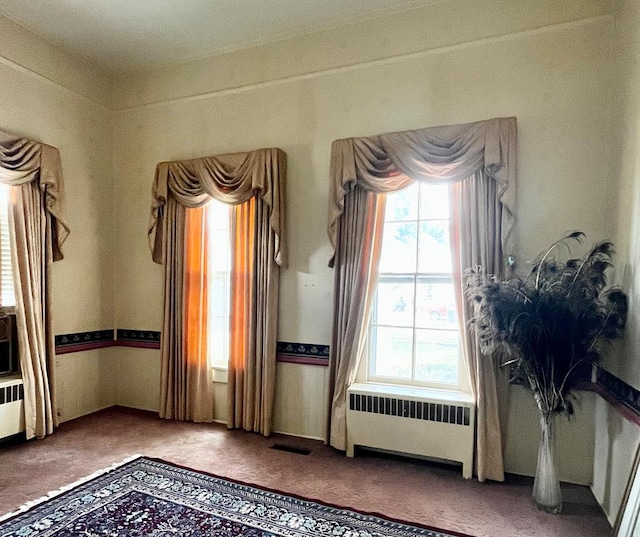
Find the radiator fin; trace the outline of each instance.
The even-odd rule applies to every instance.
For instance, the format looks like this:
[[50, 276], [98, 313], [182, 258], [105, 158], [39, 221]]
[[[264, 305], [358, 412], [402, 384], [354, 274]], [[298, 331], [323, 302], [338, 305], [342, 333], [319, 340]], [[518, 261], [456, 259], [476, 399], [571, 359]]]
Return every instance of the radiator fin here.
[[470, 408], [466, 406], [451, 405], [443, 403], [409, 400], [354, 393], [350, 393], [349, 409], [356, 411], [401, 417], [466, 426], [470, 426]]
[[24, 389], [23, 384], [15, 384], [8, 386], [0, 387], [0, 405], [1, 405], [24, 399]]

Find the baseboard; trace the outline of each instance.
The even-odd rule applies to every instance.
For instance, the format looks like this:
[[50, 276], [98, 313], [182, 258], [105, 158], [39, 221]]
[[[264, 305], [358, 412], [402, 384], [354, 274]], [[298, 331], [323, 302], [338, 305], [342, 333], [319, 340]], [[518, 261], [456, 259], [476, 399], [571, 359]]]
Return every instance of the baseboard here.
[[324, 438], [315, 436], [297, 434], [295, 433], [294, 433], [275, 430], [271, 432], [275, 433], [273, 434], [278, 434], [300, 438], [308, 439], [313, 440], [324, 441]]

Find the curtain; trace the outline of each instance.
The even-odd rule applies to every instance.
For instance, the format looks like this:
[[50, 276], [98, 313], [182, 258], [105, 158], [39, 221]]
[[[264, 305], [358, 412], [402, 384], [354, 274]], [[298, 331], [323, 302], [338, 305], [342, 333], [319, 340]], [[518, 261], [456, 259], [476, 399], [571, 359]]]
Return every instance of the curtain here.
[[462, 345], [466, 367], [477, 408], [477, 437], [475, 459], [476, 472], [479, 480], [491, 479], [500, 481], [504, 480], [503, 454], [507, 414], [508, 392], [508, 376], [499, 366], [500, 361], [482, 355], [475, 334], [468, 329], [469, 322], [473, 315], [473, 305], [464, 299], [463, 271], [467, 268], [481, 265], [489, 273], [502, 278], [505, 274], [504, 257], [501, 244], [502, 207], [497, 201], [497, 183], [484, 174], [481, 169], [468, 178], [451, 186], [451, 239], [454, 274], [454, 284]]
[[0, 132], [0, 182], [11, 185], [12, 210], [10, 214], [11, 233], [15, 239], [11, 249], [16, 293], [16, 316], [18, 331], [18, 350], [24, 387], [25, 428], [27, 438], [42, 437], [52, 433], [57, 423], [55, 408], [54, 358], [55, 354], [54, 339], [51, 323], [51, 279], [52, 263], [63, 258], [61, 246], [70, 231], [65, 222], [63, 211], [64, 188], [59, 150], [49, 146]]
[[358, 367], [364, 351], [372, 301], [377, 280], [377, 272], [381, 251], [385, 204], [385, 198], [357, 187], [346, 199], [343, 217], [339, 224], [339, 234], [340, 240], [335, 260], [334, 287], [334, 314], [332, 330], [331, 353], [329, 377], [331, 397], [329, 401], [331, 417], [327, 433], [333, 447], [346, 450], [346, 389], [354, 382]]
[[[514, 252], [514, 234], [516, 191], [516, 118], [498, 118], [491, 120], [455, 126], [447, 126], [385, 134], [364, 138], [352, 138], [335, 141], [332, 146], [331, 163], [331, 191], [329, 205], [329, 235], [332, 246], [332, 256], [329, 264], [340, 271], [342, 266], [357, 266], [361, 261], [356, 250], [351, 251], [342, 244], [355, 240], [347, 234], [343, 221], [348, 218], [349, 197], [356, 196], [360, 189], [377, 194], [392, 192], [401, 189], [413, 180], [438, 183], [462, 181], [480, 171], [495, 184], [493, 203], [500, 207], [500, 228], [483, 230], [484, 236], [497, 231], [500, 250], [506, 254]], [[356, 324], [359, 329], [353, 336], [358, 343], [366, 339], [367, 322], [358, 323], [352, 319], [352, 315], [364, 315], [363, 321], [368, 321], [368, 311], [355, 306], [364, 299], [354, 292], [345, 299], [334, 297], [334, 323], [330, 359], [333, 377], [330, 383], [329, 444], [345, 450], [345, 442], [340, 432], [346, 429], [344, 410], [346, 403], [346, 388], [353, 379], [340, 374], [342, 360], [355, 361], [348, 369], [355, 372], [359, 355], [345, 353], [347, 326]], [[483, 458], [488, 453], [501, 453], [501, 434], [498, 429], [493, 434], [477, 438], [485, 444], [476, 450]], [[491, 399], [497, 390], [497, 383], [483, 375], [474, 380], [476, 397]], [[364, 290], [371, 277], [362, 270], [351, 284], [355, 290]], [[501, 469], [482, 476], [490, 479], [503, 480], [504, 476]], [[465, 353], [465, 358], [469, 371], [475, 367]], [[489, 406], [477, 408], [481, 412], [497, 410]], [[490, 419], [487, 423], [500, 422]]]
[[227, 390], [229, 414], [228, 426], [258, 432], [268, 436], [271, 431], [275, 380], [278, 307], [279, 267], [271, 262], [275, 253], [275, 244], [268, 230], [268, 206], [253, 197], [249, 202], [234, 207], [232, 218], [232, 264], [231, 343]]
[[[212, 419], [213, 405], [209, 393], [210, 382], [204, 382], [205, 376], [194, 372], [195, 383], [187, 383], [189, 369], [194, 363], [187, 353], [196, 350], [199, 356], [206, 355], [205, 326], [206, 313], [202, 309], [206, 303], [204, 277], [206, 251], [193, 245], [191, 258], [184, 241], [204, 241], [198, 237], [204, 219], [188, 213], [204, 205], [212, 198], [234, 205], [235, 237], [234, 244], [237, 248], [232, 269], [232, 279], [239, 295], [232, 298], [232, 327], [243, 332], [232, 332], [231, 353], [229, 364], [229, 392], [234, 396], [229, 408], [228, 425], [269, 434], [271, 425], [277, 331], [278, 289], [279, 267], [286, 264], [286, 251], [284, 239], [286, 156], [280, 149], [262, 149], [255, 151], [158, 164], [153, 187], [151, 214], [148, 232], [153, 260], [165, 265], [165, 302], [161, 351], [162, 358], [161, 413], [163, 417], [178, 419], [197, 419], [181, 410], [197, 403], [207, 421]], [[201, 265], [194, 271], [185, 269], [185, 264], [197, 261]], [[188, 343], [194, 333], [196, 338]]]
[[[161, 385], [165, 388], [161, 392], [160, 417], [169, 419], [188, 420], [198, 422], [213, 422], [213, 383], [208, 366], [207, 347], [207, 241], [203, 240], [206, 230], [206, 211], [204, 207], [186, 209], [171, 198], [167, 206], [168, 220], [176, 224], [170, 227], [165, 261], [163, 341], [171, 352], [161, 352]], [[183, 360], [169, 360], [170, 356], [182, 356]], [[176, 330], [176, 323], [180, 329]]]

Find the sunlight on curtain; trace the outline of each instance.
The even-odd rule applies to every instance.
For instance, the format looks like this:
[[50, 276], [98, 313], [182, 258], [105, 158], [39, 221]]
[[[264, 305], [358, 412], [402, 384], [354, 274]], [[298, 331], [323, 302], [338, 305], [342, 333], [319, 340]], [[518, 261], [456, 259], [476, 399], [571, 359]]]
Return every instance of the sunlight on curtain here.
[[190, 209], [186, 210], [186, 218], [185, 273], [185, 355], [189, 364], [199, 366], [208, 362], [207, 344], [208, 288], [208, 254], [209, 244], [206, 239], [207, 233], [207, 212], [205, 207]]
[[233, 214], [233, 271], [231, 277], [231, 348], [230, 367], [237, 376], [237, 384], [242, 387], [245, 370], [245, 357], [252, 354], [251, 349], [247, 348], [251, 339], [246, 336], [254, 329], [252, 307], [252, 296], [253, 287], [252, 282], [254, 269], [255, 239], [256, 197], [247, 202], [234, 207]]

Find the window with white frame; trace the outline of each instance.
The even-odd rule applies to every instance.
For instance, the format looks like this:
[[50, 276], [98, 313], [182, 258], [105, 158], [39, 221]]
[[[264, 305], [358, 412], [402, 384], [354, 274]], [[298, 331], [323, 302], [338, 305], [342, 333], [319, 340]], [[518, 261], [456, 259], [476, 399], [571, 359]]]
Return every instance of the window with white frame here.
[[368, 381], [377, 382], [459, 389], [462, 368], [459, 330], [455, 304], [449, 237], [449, 191], [447, 185], [435, 185], [416, 182], [407, 188], [387, 195], [383, 240], [378, 283], [372, 311], [369, 342]]
[[208, 310], [207, 314], [208, 326], [208, 339], [209, 361], [210, 366], [219, 369], [224, 369], [228, 368], [230, 328], [231, 274], [231, 243], [230, 230], [231, 206], [214, 199], [207, 204], [208, 243]]
[[15, 306], [15, 295], [13, 275], [11, 255], [11, 242], [12, 240], [9, 228], [10, 187], [4, 184], [0, 184], [0, 307], [4, 310], [12, 310]]

